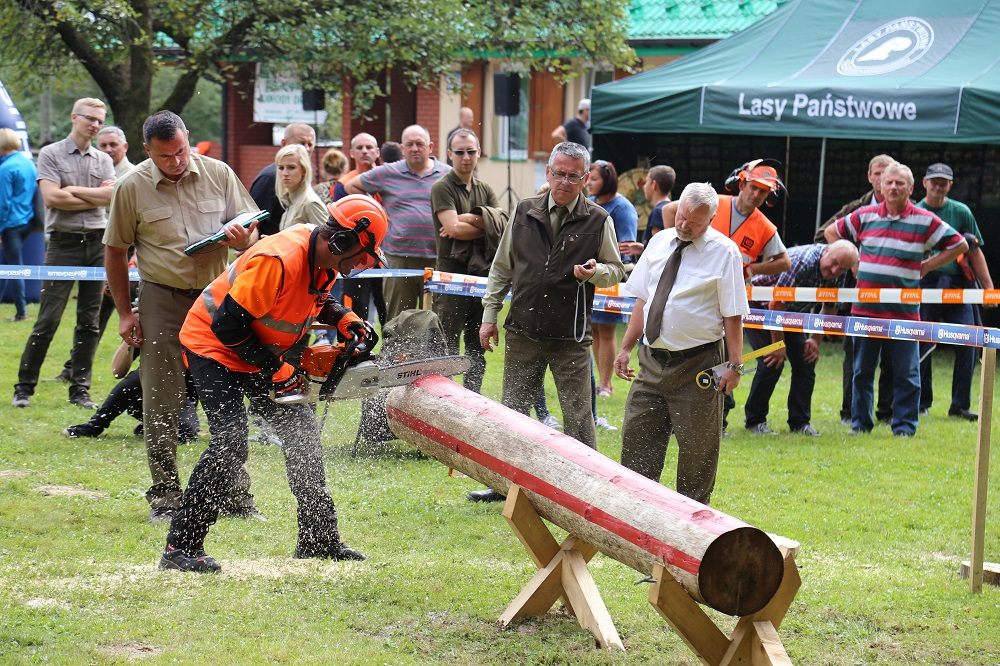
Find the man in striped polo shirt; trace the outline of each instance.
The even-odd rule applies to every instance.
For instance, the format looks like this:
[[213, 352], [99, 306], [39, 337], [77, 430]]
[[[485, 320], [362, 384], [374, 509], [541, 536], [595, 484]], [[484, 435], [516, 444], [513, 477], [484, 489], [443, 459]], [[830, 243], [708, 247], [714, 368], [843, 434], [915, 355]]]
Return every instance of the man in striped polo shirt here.
[[[344, 185], [348, 194], [380, 195], [389, 218], [388, 232], [382, 245], [389, 268], [402, 269], [421, 269], [434, 266], [437, 259], [436, 235], [431, 208], [431, 186], [451, 170], [449, 166], [433, 159], [432, 154], [434, 145], [427, 130], [418, 124], [404, 129], [401, 140], [405, 160], [382, 165], [358, 175]], [[386, 322], [390, 321], [404, 310], [419, 307], [423, 283], [422, 277], [390, 278], [384, 280], [384, 295], [387, 309]]]
[[[857, 288], [918, 288], [923, 275], [950, 262], [967, 250], [967, 242], [954, 229], [931, 212], [917, 208], [909, 201], [914, 181], [911, 169], [897, 162], [892, 162], [885, 167], [881, 178], [882, 204], [865, 206], [838, 220], [825, 231], [825, 238], [830, 244], [843, 237], [861, 246], [857, 279]], [[892, 429], [895, 436], [908, 437], [915, 434], [918, 418], [920, 387], [918, 341], [859, 337], [855, 339], [852, 412], [852, 434], [870, 432], [873, 427], [874, 372], [881, 353], [887, 354], [892, 362], [894, 381]], [[857, 303], [852, 308], [852, 316], [919, 321], [919, 304]], [[940, 251], [926, 260], [923, 255], [930, 250]]]

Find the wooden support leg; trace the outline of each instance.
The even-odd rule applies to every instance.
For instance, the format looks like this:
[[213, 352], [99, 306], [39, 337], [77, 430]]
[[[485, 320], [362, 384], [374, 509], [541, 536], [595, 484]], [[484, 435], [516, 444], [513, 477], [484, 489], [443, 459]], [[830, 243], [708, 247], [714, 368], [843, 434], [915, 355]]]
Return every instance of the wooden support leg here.
[[702, 662], [711, 666], [719, 666], [730, 642], [725, 635], [664, 567], [658, 565], [653, 572], [654, 582], [650, 589], [649, 600], [660, 614]]
[[792, 662], [788, 656], [774, 626], [768, 621], [754, 622], [752, 659], [751, 666], [792, 666]]
[[991, 438], [991, 431], [993, 404], [993, 394], [996, 365], [996, 348], [983, 348], [977, 446], [975, 468], [972, 537], [969, 573], [970, 589], [971, 593], [981, 593], [984, 577], [984, 549]]
[[801, 584], [792, 549], [781, 547], [785, 565], [782, 582], [772, 600], [758, 613], [740, 618], [731, 636], [727, 638], [704, 611], [670, 575], [663, 567], [655, 567], [653, 574], [655, 581], [650, 590], [649, 601], [702, 662], [710, 666], [790, 666], [791, 662], [781, 643], [777, 631]]
[[563, 551], [562, 586], [574, 609], [579, 624], [594, 635], [600, 647], [605, 649], [612, 648], [624, 651], [624, 647], [585, 561], [580, 553], [571, 550]]
[[[789, 609], [801, 584], [801, 580], [794, 559], [794, 554], [791, 550], [779, 546], [784, 558], [784, 571], [782, 582], [774, 596], [764, 609], [750, 616], [741, 617], [730, 638], [730, 645], [720, 664], [726, 666], [737, 664], [769, 664], [773, 662], [761, 661], [762, 655], [770, 652], [761, 652], [761, 636], [758, 624], [766, 623], [770, 627], [768, 643], [778, 640], [777, 631]], [[789, 663], [787, 654], [784, 661], [776, 661], [774, 665]]]
[[559, 545], [519, 487], [513, 484], [509, 490], [503, 514], [539, 569], [499, 618], [500, 625], [505, 627], [520, 617], [544, 614], [561, 596], [569, 611], [576, 616], [581, 626], [594, 635], [600, 647], [625, 650], [586, 563], [596, 554], [597, 549], [572, 534]]

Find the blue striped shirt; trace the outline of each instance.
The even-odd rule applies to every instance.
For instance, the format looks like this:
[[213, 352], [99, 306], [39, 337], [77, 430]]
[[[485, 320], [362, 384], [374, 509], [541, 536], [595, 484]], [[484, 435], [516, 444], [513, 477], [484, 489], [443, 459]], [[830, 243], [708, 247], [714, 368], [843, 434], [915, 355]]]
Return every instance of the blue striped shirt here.
[[410, 169], [405, 160], [382, 165], [361, 174], [361, 185], [368, 194], [380, 194], [389, 219], [387, 235], [381, 244], [382, 251], [389, 255], [427, 258], [433, 266], [437, 256], [436, 237], [431, 206], [431, 187], [452, 169], [447, 165], [435, 160], [432, 169], [424, 175], [420, 175]]
[[[844, 286], [846, 273], [831, 279], [825, 279], [822, 274], [820, 266], [820, 261], [824, 251], [830, 246], [818, 243], [787, 248], [791, 266], [789, 270], [776, 275], [753, 275], [751, 279], [752, 286], [773, 287], [839, 288]], [[785, 304], [786, 310], [796, 312], [806, 312], [811, 311], [816, 303], [792, 302]]]

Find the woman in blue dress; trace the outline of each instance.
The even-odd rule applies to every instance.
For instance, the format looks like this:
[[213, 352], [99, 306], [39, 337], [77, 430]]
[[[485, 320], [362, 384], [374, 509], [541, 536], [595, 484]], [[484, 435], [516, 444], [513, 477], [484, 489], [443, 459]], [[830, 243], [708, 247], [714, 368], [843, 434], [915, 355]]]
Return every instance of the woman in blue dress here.
[[[613, 220], [618, 241], [636, 241], [638, 219], [636, 210], [630, 201], [618, 193], [618, 176], [613, 164], [603, 160], [596, 160], [591, 166], [587, 186], [591, 199], [605, 209]], [[610, 397], [613, 393], [612, 381], [614, 359], [617, 353], [616, 328], [618, 324], [627, 323], [628, 317], [624, 314], [594, 310], [592, 319], [593, 341], [593, 352], [596, 363], [598, 378], [596, 392], [597, 397]], [[622, 260], [628, 270], [631, 257], [623, 254]]]

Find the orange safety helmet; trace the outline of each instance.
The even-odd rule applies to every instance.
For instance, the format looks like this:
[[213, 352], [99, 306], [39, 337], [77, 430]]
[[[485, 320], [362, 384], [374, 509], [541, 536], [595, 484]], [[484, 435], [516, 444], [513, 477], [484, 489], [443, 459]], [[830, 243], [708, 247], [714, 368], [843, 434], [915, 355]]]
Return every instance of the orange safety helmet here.
[[764, 165], [758, 165], [749, 170], [743, 178], [747, 182], [752, 182], [769, 189], [773, 192], [784, 187], [776, 171], [773, 167]]
[[364, 269], [385, 265], [385, 260], [379, 248], [387, 232], [388, 220], [384, 209], [381, 204], [368, 195], [353, 194], [327, 205], [330, 218], [327, 222], [327, 227], [333, 230], [328, 243], [330, 252], [335, 255], [352, 256], [361, 250], [371, 256], [374, 262], [366, 262]]
[[726, 190], [733, 193], [739, 189], [739, 184], [745, 182], [752, 182], [770, 191], [767, 201], [768, 205], [774, 205], [778, 192], [784, 190], [787, 194], [787, 189], [781, 180], [775, 168], [766, 163], [770, 163], [781, 167], [781, 162], [770, 158], [763, 158], [750, 161], [735, 169], [725, 181]]

